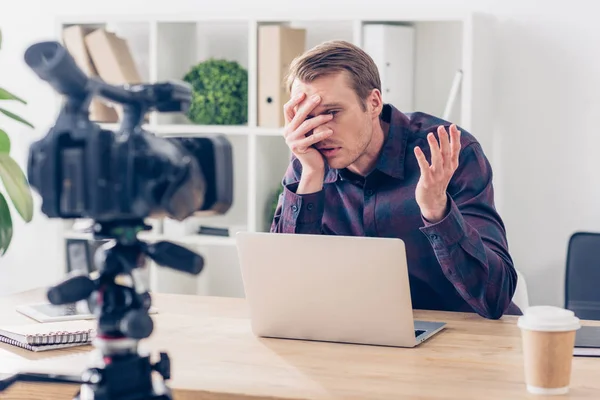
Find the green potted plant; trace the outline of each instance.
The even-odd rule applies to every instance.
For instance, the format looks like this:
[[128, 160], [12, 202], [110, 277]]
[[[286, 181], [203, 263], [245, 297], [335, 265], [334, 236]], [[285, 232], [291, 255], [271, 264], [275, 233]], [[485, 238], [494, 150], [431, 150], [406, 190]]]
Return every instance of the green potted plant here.
[[[27, 223], [31, 221], [33, 216], [33, 201], [31, 191], [27, 180], [24, 173], [18, 164], [10, 155], [11, 145], [10, 138], [0, 124], [0, 178], [5, 189], [14, 207], [23, 220]], [[4, 194], [0, 191], [0, 255], [5, 254], [9, 247], [13, 236], [13, 224], [9, 205]], [[14, 113], [4, 108], [1, 104], [10, 101], [14, 101], [26, 104], [24, 100], [4, 89], [0, 87], [0, 114], [5, 117], [12, 119], [33, 128], [33, 125]], [[0, 29], [0, 50], [2, 45], [2, 34]]]
[[183, 80], [189, 83], [193, 89], [193, 97], [187, 116], [194, 123], [208, 125], [242, 125], [247, 123], [248, 117], [248, 73], [238, 62], [221, 59], [210, 58], [192, 67], [184, 76]]

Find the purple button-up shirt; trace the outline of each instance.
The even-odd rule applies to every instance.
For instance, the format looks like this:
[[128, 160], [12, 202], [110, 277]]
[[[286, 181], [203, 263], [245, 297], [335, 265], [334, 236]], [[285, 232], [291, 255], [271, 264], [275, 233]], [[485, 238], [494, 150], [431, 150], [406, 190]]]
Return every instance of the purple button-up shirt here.
[[295, 193], [301, 176], [301, 163], [293, 158], [283, 179], [284, 191], [280, 197], [270, 232], [401, 238], [405, 242], [413, 308], [424, 309], [475, 312], [486, 318], [499, 318], [504, 314], [521, 314], [520, 310], [511, 300], [517, 284], [517, 276], [508, 248], [504, 223], [495, 209], [491, 167], [480, 145], [472, 135], [461, 128], [461, 149], [458, 166], [448, 186], [449, 214], [439, 222], [432, 224], [423, 218], [415, 198], [415, 189], [420, 176], [420, 170], [413, 152], [415, 146], [420, 146], [427, 158], [431, 159], [426, 137], [429, 132], [436, 134], [438, 125], [444, 125], [448, 131], [451, 123], [423, 113], [404, 114], [390, 105], [385, 105], [381, 117], [390, 124], [388, 135], [374, 170], [364, 178], [345, 170], [337, 170], [326, 167], [325, 182], [322, 190], [316, 193], [299, 195]]

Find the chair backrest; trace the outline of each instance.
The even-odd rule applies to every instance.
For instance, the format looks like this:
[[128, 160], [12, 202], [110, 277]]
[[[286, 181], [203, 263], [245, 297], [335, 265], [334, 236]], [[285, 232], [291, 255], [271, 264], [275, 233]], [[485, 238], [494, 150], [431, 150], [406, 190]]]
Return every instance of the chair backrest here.
[[567, 251], [565, 281], [565, 308], [573, 311], [579, 318], [596, 320], [600, 320], [600, 233], [588, 232], [576, 232], [570, 238]]
[[518, 306], [521, 311], [525, 311], [525, 309], [529, 307], [529, 302], [527, 285], [524, 277], [521, 272], [517, 271], [518, 280], [514, 295], [512, 300], [514, 304]]

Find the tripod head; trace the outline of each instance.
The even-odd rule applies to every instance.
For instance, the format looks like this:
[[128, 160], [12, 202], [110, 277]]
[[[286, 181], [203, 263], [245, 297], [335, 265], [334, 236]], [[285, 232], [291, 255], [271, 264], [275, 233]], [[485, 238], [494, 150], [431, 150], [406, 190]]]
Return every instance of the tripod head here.
[[51, 303], [56, 305], [73, 303], [85, 300], [89, 309], [98, 319], [98, 336], [106, 338], [124, 338], [143, 339], [149, 337], [152, 331], [153, 324], [148, 312], [151, 305], [150, 295], [142, 274], [148, 257], [160, 265], [194, 275], [199, 274], [203, 267], [203, 257], [181, 246], [165, 241], [154, 243], [145, 243], [137, 238], [137, 233], [150, 227], [140, 222], [138, 223], [96, 224], [95, 238], [101, 240], [111, 239], [100, 248], [95, 261], [99, 276], [94, 279], [87, 276], [74, 276], [49, 289], [48, 298]]
[[[218, 135], [161, 138], [141, 128], [147, 112], [186, 112], [191, 102], [191, 86], [182, 82], [169, 82], [115, 86], [85, 75], [65, 48], [56, 41], [35, 43], [25, 52], [25, 61], [35, 73], [65, 98], [55, 124], [43, 138], [30, 146], [27, 172], [31, 186], [42, 197], [42, 212], [49, 217], [66, 219], [87, 218], [94, 221], [94, 239], [107, 241], [98, 253], [95, 262], [99, 274], [95, 279], [88, 276], [74, 276], [49, 289], [47, 295], [50, 302], [55, 305], [85, 301], [98, 322], [94, 345], [100, 354], [98, 366], [85, 370], [81, 377], [20, 373], [0, 383], [0, 390], [19, 380], [71, 383], [78, 382], [82, 385], [77, 399], [112, 400], [171, 399], [170, 391], [164, 382], [170, 378], [170, 362], [166, 353], [160, 353], [160, 361], [152, 365], [149, 356], [139, 355], [138, 342], [150, 336], [153, 330], [153, 322], [149, 314], [151, 298], [145, 278], [147, 257], [162, 266], [196, 275], [203, 269], [203, 257], [181, 246], [164, 241], [149, 244], [138, 239], [138, 233], [151, 228], [144, 221], [148, 218], [169, 218], [181, 221], [193, 215], [225, 214], [232, 204], [233, 191], [232, 150], [228, 139]], [[113, 132], [89, 120], [89, 106], [95, 95], [122, 106], [123, 116], [119, 129]], [[163, 381], [158, 382], [152, 379], [153, 370], [161, 374]]]

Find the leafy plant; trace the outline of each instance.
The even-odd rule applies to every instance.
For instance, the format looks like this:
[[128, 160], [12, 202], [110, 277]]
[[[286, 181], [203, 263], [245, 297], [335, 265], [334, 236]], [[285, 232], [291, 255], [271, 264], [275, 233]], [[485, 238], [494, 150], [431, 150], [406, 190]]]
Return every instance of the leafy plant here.
[[189, 72], [185, 74], [183, 80], [193, 86], [193, 97], [187, 116], [193, 123], [211, 125], [239, 125], [247, 123], [248, 115], [248, 73], [238, 62], [211, 58], [192, 67]]
[[[33, 201], [31, 191], [27, 180], [24, 173], [14, 159], [10, 156], [11, 144], [10, 138], [6, 132], [0, 128], [0, 178], [9, 197], [18, 213], [25, 222], [31, 222], [33, 215]], [[0, 255], [5, 254], [9, 247], [13, 236], [13, 226], [10, 208], [5, 196], [0, 192]], [[7, 101], [14, 101], [26, 104], [24, 100], [4, 89], [0, 88], [0, 104]], [[33, 125], [19, 116], [11, 112], [0, 106], [0, 113], [7, 117], [33, 128]], [[2, 35], [0, 30], [0, 50], [2, 45]]]

